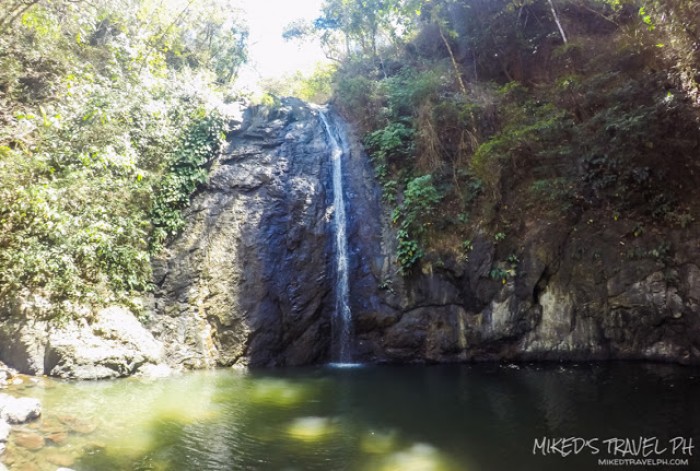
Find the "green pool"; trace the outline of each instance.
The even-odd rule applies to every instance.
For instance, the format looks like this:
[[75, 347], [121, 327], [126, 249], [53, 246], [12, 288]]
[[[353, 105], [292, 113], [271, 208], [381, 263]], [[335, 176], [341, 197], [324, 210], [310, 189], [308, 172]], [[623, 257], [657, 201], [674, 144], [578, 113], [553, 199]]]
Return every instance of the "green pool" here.
[[[666, 365], [623, 363], [569, 366], [551, 365], [484, 365], [323, 367], [257, 371], [223, 370], [191, 373], [160, 380], [129, 379], [103, 382], [60, 382], [42, 379], [36, 384], [28, 380], [14, 393], [40, 398], [45, 411], [41, 421], [15, 428], [2, 460], [13, 470], [55, 470], [62, 466], [80, 470], [406, 470], [524, 471], [601, 469], [596, 462], [605, 452], [594, 455], [588, 450], [566, 456], [533, 452], [534, 440], [546, 437], [578, 437], [602, 441], [614, 437], [630, 438], [654, 437], [665, 442], [674, 437], [696, 438], [700, 424], [700, 373], [697, 369]], [[691, 455], [687, 470], [700, 465]]]

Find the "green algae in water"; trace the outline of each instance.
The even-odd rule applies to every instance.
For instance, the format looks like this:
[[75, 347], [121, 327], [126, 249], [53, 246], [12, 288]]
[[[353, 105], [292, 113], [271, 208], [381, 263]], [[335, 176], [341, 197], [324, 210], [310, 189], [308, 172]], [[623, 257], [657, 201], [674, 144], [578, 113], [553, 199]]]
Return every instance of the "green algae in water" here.
[[383, 455], [387, 454], [396, 449], [398, 440], [396, 431], [392, 431], [386, 432], [370, 430], [361, 437], [360, 444], [360, 449], [363, 453]]
[[286, 431], [289, 436], [294, 439], [307, 442], [314, 442], [330, 438], [333, 434], [337, 432], [338, 424], [333, 422], [331, 419], [322, 417], [302, 417], [293, 420], [291, 424], [287, 426]]
[[[43, 401], [44, 416], [35, 423], [16, 427], [13, 433], [24, 432], [42, 436], [46, 445], [35, 452], [19, 446], [12, 437], [3, 460], [13, 468], [53, 471], [63, 465], [79, 471], [140, 470], [202, 470], [497, 471], [514, 468], [523, 471], [560, 471], [562, 460], [532, 456], [533, 439], [544, 436], [694, 436], [700, 423], [700, 406], [695, 399], [700, 393], [700, 375], [696, 369], [656, 365], [624, 364], [583, 366], [570, 368], [537, 366], [514, 369], [493, 365], [416, 367], [371, 367], [348, 369], [316, 368], [245, 372], [226, 370], [193, 373], [155, 381], [132, 379], [98, 382], [46, 382], [17, 393], [36, 397]], [[567, 470], [589, 470], [597, 464], [590, 455], [565, 460]]]
[[308, 395], [308, 388], [282, 379], [267, 378], [263, 378], [256, 381], [252, 386], [250, 390], [250, 401], [256, 404], [267, 406], [277, 406], [288, 407], [301, 403]]

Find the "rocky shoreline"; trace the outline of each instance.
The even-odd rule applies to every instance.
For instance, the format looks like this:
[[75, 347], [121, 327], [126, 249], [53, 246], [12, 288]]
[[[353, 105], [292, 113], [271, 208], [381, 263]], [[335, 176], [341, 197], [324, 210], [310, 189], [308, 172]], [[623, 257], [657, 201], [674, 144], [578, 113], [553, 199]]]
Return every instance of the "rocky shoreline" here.
[[[58, 471], [72, 471], [70, 467], [74, 464], [81, 451], [68, 448], [62, 448], [73, 434], [88, 436], [97, 429], [97, 424], [88, 418], [69, 415], [44, 414], [41, 401], [33, 396], [42, 397], [45, 389], [55, 387], [52, 379], [21, 374], [16, 370], [0, 362], [0, 392], [0, 420], [0, 471], [9, 469], [21, 471], [34, 471], [48, 468]], [[42, 464], [40, 468], [36, 461], [37, 456], [41, 456]]]
[[[0, 392], [0, 456], [4, 455], [13, 427], [33, 422], [41, 416], [42, 410], [39, 400], [27, 397], [16, 397]], [[26, 381], [39, 382], [37, 378], [21, 377], [17, 371], [0, 362], [0, 389], [6, 389], [10, 387], [22, 385]], [[18, 445], [31, 449], [36, 449], [39, 441], [32, 436], [17, 431], [15, 440]], [[0, 463], [0, 471], [7, 469], [4, 464]], [[43, 438], [39, 440], [43, 443]]]

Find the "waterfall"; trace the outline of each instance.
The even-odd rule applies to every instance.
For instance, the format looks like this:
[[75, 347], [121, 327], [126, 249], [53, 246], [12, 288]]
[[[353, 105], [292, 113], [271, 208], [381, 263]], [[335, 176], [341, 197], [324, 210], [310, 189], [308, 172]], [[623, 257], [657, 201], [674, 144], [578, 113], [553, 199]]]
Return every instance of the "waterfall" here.
[[329, 141], [331, 149], [333, 195], [333, 225], [335, 230], [336, 252], [336, 269], [337, 273], [335, 295], [335, 311], [332, 318], [332, 326], [333, 348], [338, 352], [335, 360], [341, 363], [350, 362], [351, 358], [350, 346], [352, 335], [352, 323], [349, 305], [348, 261], [347, 224], [343, 190], [342, 163], [343, 150], [330, 125], [325, 111], [321, 110], [319, 114]]

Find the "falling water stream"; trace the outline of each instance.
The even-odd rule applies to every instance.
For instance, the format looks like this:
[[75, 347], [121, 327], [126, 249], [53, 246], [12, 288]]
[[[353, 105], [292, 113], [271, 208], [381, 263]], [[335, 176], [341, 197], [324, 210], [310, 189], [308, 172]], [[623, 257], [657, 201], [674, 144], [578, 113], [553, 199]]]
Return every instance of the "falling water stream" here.
[[321, 110], [320, 117], [329, 140], [332, 165], [332, 177], [334, 201], [333, 222], [336, 238], [336, 267], [337, 271], [335, 312], [332, 321], [334, 347], [337, 353], [335, 360], [342, 364], [351, 362], [350, 348], [351, 336], [351, 314], [348, 301], [349, 294], [348, 275], [348, 260], [345, 201], [343, 191], [342, 162], [343, 150], [330, 124], [325, 111]]

